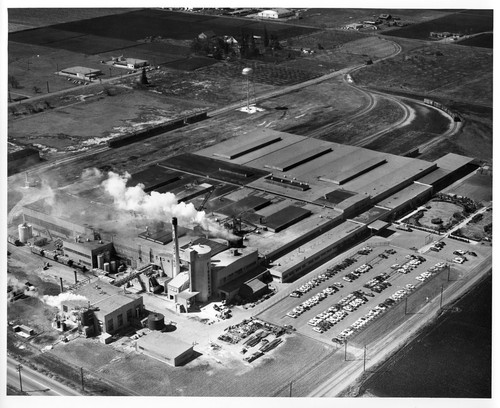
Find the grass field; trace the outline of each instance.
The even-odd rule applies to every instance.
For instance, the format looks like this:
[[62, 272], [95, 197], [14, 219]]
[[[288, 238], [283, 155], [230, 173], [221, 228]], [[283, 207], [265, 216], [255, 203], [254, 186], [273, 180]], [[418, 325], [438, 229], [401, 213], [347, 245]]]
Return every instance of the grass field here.
[[477, 173], [470, 177], [469, 177], [462, 182], [458, 184], [453, 185], [452, 187], [444, 191], [449, 194], [454, 194], [467, 197], [480, 202], [488, 202], [492, 200], [492, 193], [493, 183], [492, 176]]
[[488, 234], [483, 230], [486, 225], [492, 224], [492, 211], [483, 212], [483, 216], [481, 220], [477, 222], [470, 221], [466, 226], [461, 228], [461, 232], [464, 237], [479, 241], [486, 237], [491, 238], [491, 233]]
[[449, 125], [449, 121], [441, 114], [435, 110], [430, 109], [410, 101], [405, 101], [416, 113], [417, 119], [411, 122], [410, 124], [392, 131], [386, 134], [363, 147], [375, 150], [395, 154], [402, 154], [431, 140], [440, 137], [441, 134], [446, 131]]
[[[84, 368], [94, 371], [106, 379], [120, 382], [123, 386], [143, 395], [172, 396], [272, 396], [283, 384], [300, 377], [303, 372], [313, 368], [318, 360], [322, 360], [332, 351], [332, 347], [326, 346], [302, 336], [294, 335], [285, 337], [283, 344], [269, 354], [251, 364], [243, 362], [242, 358], [227, 358], [208, 355], [202, 355], [185, 366], [174, 368], [154, 359], [135, 353], [116, 350], [111, 346], [104, 346], [92, 340], [79, 339], [53, 350], [51, 354], [75, 364], [84, 364]], [[314, 384], [308, 383], [311, 388]]]
[[446, 225], [450, 223], [453, 225], [459, 222], [452, 217], [455, 212], [463, 213], [463, 208], [460, 206], [452, 203], [439, 201], [430, 201], [431, 208], [424, 212], [422, 217], [418, 220], [421, 226], [428, 227], [426, 228], [436, 229], [439, 225], [434, 224], [430, 221], [435, 218], [441, 218], [443, 222], [442, 221], [442, 225]]

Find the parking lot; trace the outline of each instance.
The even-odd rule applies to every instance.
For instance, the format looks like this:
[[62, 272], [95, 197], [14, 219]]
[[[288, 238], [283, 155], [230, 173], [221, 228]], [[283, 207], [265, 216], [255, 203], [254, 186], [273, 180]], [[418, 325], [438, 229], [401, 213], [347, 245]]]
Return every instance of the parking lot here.
[[[286, 297], [260, 315], [263, 319], [279, 325], [289, 324], [305, 335], [330, 344], [336, 336], [341, 340], [352, 338], [390, 309], [395, 304], [401, 302], [421, 285], [441, 273], [457, 275], [473, 267], [483, 259], [482, 248], [478, 245], [467, 244], [449, 239], [442, 239], [438, 251], [430, 250], [431, 246], [437, 247], [433, 240], [417, 251], [389, 245], [375, 246], [369, 242], [355, 248], [343, 257], [329, 262], [309, 274], [306, 282], [300, 281], [290, 285], [291, 296]], [[468, 259], [462, 264], [452, 261], [459, 256]], [[457, 255], [457, 250], [465, 253]], [[473, 251], [476, 256], [468, 254]], [[346, 262], [347, 257], [353, 261]], [[407, 232], [397, 234], [413, 234]]]

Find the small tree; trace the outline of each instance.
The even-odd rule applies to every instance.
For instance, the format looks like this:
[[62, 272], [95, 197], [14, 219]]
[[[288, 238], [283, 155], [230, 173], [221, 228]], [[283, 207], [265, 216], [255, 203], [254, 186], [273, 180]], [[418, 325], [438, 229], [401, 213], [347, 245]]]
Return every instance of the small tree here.
[[41, 89], [37, 86], [33, 86], [33, 91], [36, 93], [41, 93]]

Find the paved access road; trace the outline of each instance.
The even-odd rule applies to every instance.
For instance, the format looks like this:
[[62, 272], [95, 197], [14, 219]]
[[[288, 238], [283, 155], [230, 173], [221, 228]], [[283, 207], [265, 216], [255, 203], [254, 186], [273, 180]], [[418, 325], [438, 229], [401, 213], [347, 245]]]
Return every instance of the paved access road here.
[[[32, 396], [41, 396], [45, 395], [50, 396], [81, 396], [82, 394], [60, 383], [55, 380], [29, 368], [22, 364], [21, 373], [22, 390]], [[19, 363], [11, 357], [7, 357], [7, 377], [6, 382], [11, 385], [19, 389], [20, 387], [19, 374], [18, 369]]]

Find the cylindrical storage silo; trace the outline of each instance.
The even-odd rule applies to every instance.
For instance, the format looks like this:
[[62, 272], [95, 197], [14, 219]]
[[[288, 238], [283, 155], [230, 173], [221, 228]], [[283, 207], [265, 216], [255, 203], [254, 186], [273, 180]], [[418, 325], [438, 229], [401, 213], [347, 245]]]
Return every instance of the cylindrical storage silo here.
[[98, 268], [102, 270], [104, 269], [104, 255], [102, 254], [98, 254], [97, 257]]
[[104, 271], [106, 272], [110, 272], [110, 265], [107, 261], [105, 264], [104, 262]]
[[110, 264], [110, 272], [112, 273], [116, 273], [116, 261], [111, 261]]
[[151, 330], [162, 330], [164, 327], [164, 317], [165, 316], [160, 313], [151, 313], [148, 317], [148, 328]]
[[25, 243], [29, 240], [28, 239], [32, 238], [32, 226], [25, 223], [18, 225], [18, 230], [19, 240], [20, 242]]
[[62, 331], [66, 331], [67, 330], [67, 326], [65, 322], [63, 322], [62, 321], [61, 326]]

